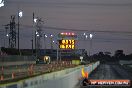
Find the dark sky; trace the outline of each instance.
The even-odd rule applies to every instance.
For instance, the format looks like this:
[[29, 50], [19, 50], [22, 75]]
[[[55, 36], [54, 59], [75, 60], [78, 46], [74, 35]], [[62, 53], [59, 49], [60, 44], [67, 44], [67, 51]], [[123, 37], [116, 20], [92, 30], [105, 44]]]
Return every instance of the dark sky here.
[[[35, 28], [27, 27], [32, 25], [32, 13], [35, 12], [35, 16], [41, 17], [44, 21], [45, 22], [44, 26], [49, 27], [63, 28], [67, 29], [84, 30], [88, 30], [86, 31], [76, 31], [74, 32], [80, 35], [78, 36], [82, 36], [83, 32], [87, 32], [88, 35], [91, 31], [114, 31], [123, 32], [121, 33], [113, 33], [115, 32], [109, 33], [104, 32], [106, 33], [91, 32], [94, 34], [93, 41], [93, 53], [95, 53], [99, 51], [109, 51], [113, 52], [117, 49], [122, 49], [127, 53], [131, 53], [132, 51], [131, 45], [132, 41], [132, 34], [130, 33], [122, 33], [125, 32], [132, 32], [132, 1], [130, 0], [5, 0], [5, 6], [0, 8], [0, 31], [1, 29], [0, 36], [1, 40], [0, 45], [3, 46], [8, 46], [7, 41], [4, 37], [4, 32], [3, 34], [4, 27], [1, 25], [4, 25], [8, 23], [10, 18], [10, 15], [17, 15], [18, 8], [19, 9], [23, 11], [23, 16], [20, 20], [21, 24], [22, 24], [20, 28], [20, 43], [21, 41], [20, 47], [23, 48], [31, 48], [31, 35], [32, 31], [30, 30], [35, 30]], [[89, 51], [89, 40], [85, 41], [79, 41], [78, 48], [85, 48]], [[43, 28], [44, 31], [48, 34], [52, 34], [52, 32], [55, 36], [57, 33], [62, 32], [54, 29]], [[47, 37], [47, 47], [50, 48], [49, 44], [49, 40]], [[65, 30], [63, 31], [68, 31], [69, 33], [69, 30]], [[5, 44], [4, 42], [5, 39]]]

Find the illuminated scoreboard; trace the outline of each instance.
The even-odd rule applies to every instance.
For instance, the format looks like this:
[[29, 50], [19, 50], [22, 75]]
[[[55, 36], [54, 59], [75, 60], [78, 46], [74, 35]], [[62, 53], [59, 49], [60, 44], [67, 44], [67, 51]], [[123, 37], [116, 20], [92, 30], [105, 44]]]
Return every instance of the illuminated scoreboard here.
[[75, 49], [76, 39], [77, 41], [77, 35], [74, 34], [76, 33], [60, 33], [58, 36], [59, 48], [62, 49]]
[[75, 40], [59, 40], [59, 48], [64, 49], [75, 49]]

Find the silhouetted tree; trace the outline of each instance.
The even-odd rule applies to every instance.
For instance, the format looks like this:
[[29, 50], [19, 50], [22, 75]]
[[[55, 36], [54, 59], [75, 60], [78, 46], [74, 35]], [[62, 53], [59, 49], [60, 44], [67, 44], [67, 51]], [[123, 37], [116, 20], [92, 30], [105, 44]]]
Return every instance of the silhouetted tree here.
[[124, 60], [125, 58], [125, 53], [124, 55], [123, 50], [117, 50], [116, 49], [115, 54], [114, 56], [116, 60]]

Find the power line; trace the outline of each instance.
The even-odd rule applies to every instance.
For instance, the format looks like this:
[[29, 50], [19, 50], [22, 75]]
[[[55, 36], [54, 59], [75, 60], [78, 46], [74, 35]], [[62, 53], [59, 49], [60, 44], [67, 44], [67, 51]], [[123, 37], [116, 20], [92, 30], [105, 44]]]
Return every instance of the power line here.
[[[127, 34], [132, 34], [132, 32], [130, 31], [107, 31], [99, 30], [101, 31], [97, 30], [81, 30], [77, 29], [65, 28], [56, 27], [46, 26], [41, 27], [44, 28], [46, 31], [46, 29], [49, 30], [49, 29], [52, 30], [65, 31], [63, 30], [69, 31], [82, 32], [87, 32], [100, 33], [114, 33]], [[27, 25], [21, 25], [24, 27], [29, 28], [33, 28], [33, 26]]]

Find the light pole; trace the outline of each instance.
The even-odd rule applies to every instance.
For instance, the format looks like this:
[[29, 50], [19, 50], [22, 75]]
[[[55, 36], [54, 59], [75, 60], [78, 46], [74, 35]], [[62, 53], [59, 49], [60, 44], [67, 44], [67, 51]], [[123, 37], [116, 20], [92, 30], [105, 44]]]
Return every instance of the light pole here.
[[[9, 37], [9, 34], [8, 33], [6, 35], [8, 41]], [[8, 45], [7, 46], [8, 48]]]
[[92, 42], [93, 34], [89, 34], [90, 40], [90, 46], [89, 57], [92, 53]]
[[46, 38], [48, 37], [45, 33], [44, 35], [44, 49], [46, 49]]
[[10, 28], [7, 26], [5, 26], [6, 32], [6, 36], [8, 43], [7, 42], [7, 46], [8, 48], [9, 40], [9, 34], [7, 30]]
[[19, 29], [20, 23], [20, 19], [23, 15], [23, 12], [22, 11], [18, 11], [18, 48], [19, 54], [20, 52], [19, 47], [20, 49], [19, 44]]
[[86, 44], [86, 52], [87, 50], [87, 46], [88, 48], [87, 43], [87, 41], [88, 35], [85, 35], [86, 42], [85, 46]]
[[57, 63], [59, 59], [59, 43], [58, 42], [56, 43], [57, 47]]
[[50, 41], [51, 45], [51, 49], [53, 49], [53, 35], [51, 33], [50, 37], [51, 43]]
[[38, 45], [38, 40], [37, 40], [40, 35], [39, 34], [36, 30], [35, 33], [35, 44], [36, 56], [37, 61], [38, 59], [38, 48], [39, 50]]
[[87, 36], [85, 32], [83, 34], [83, 46], [86, 46], [85, 41]]

